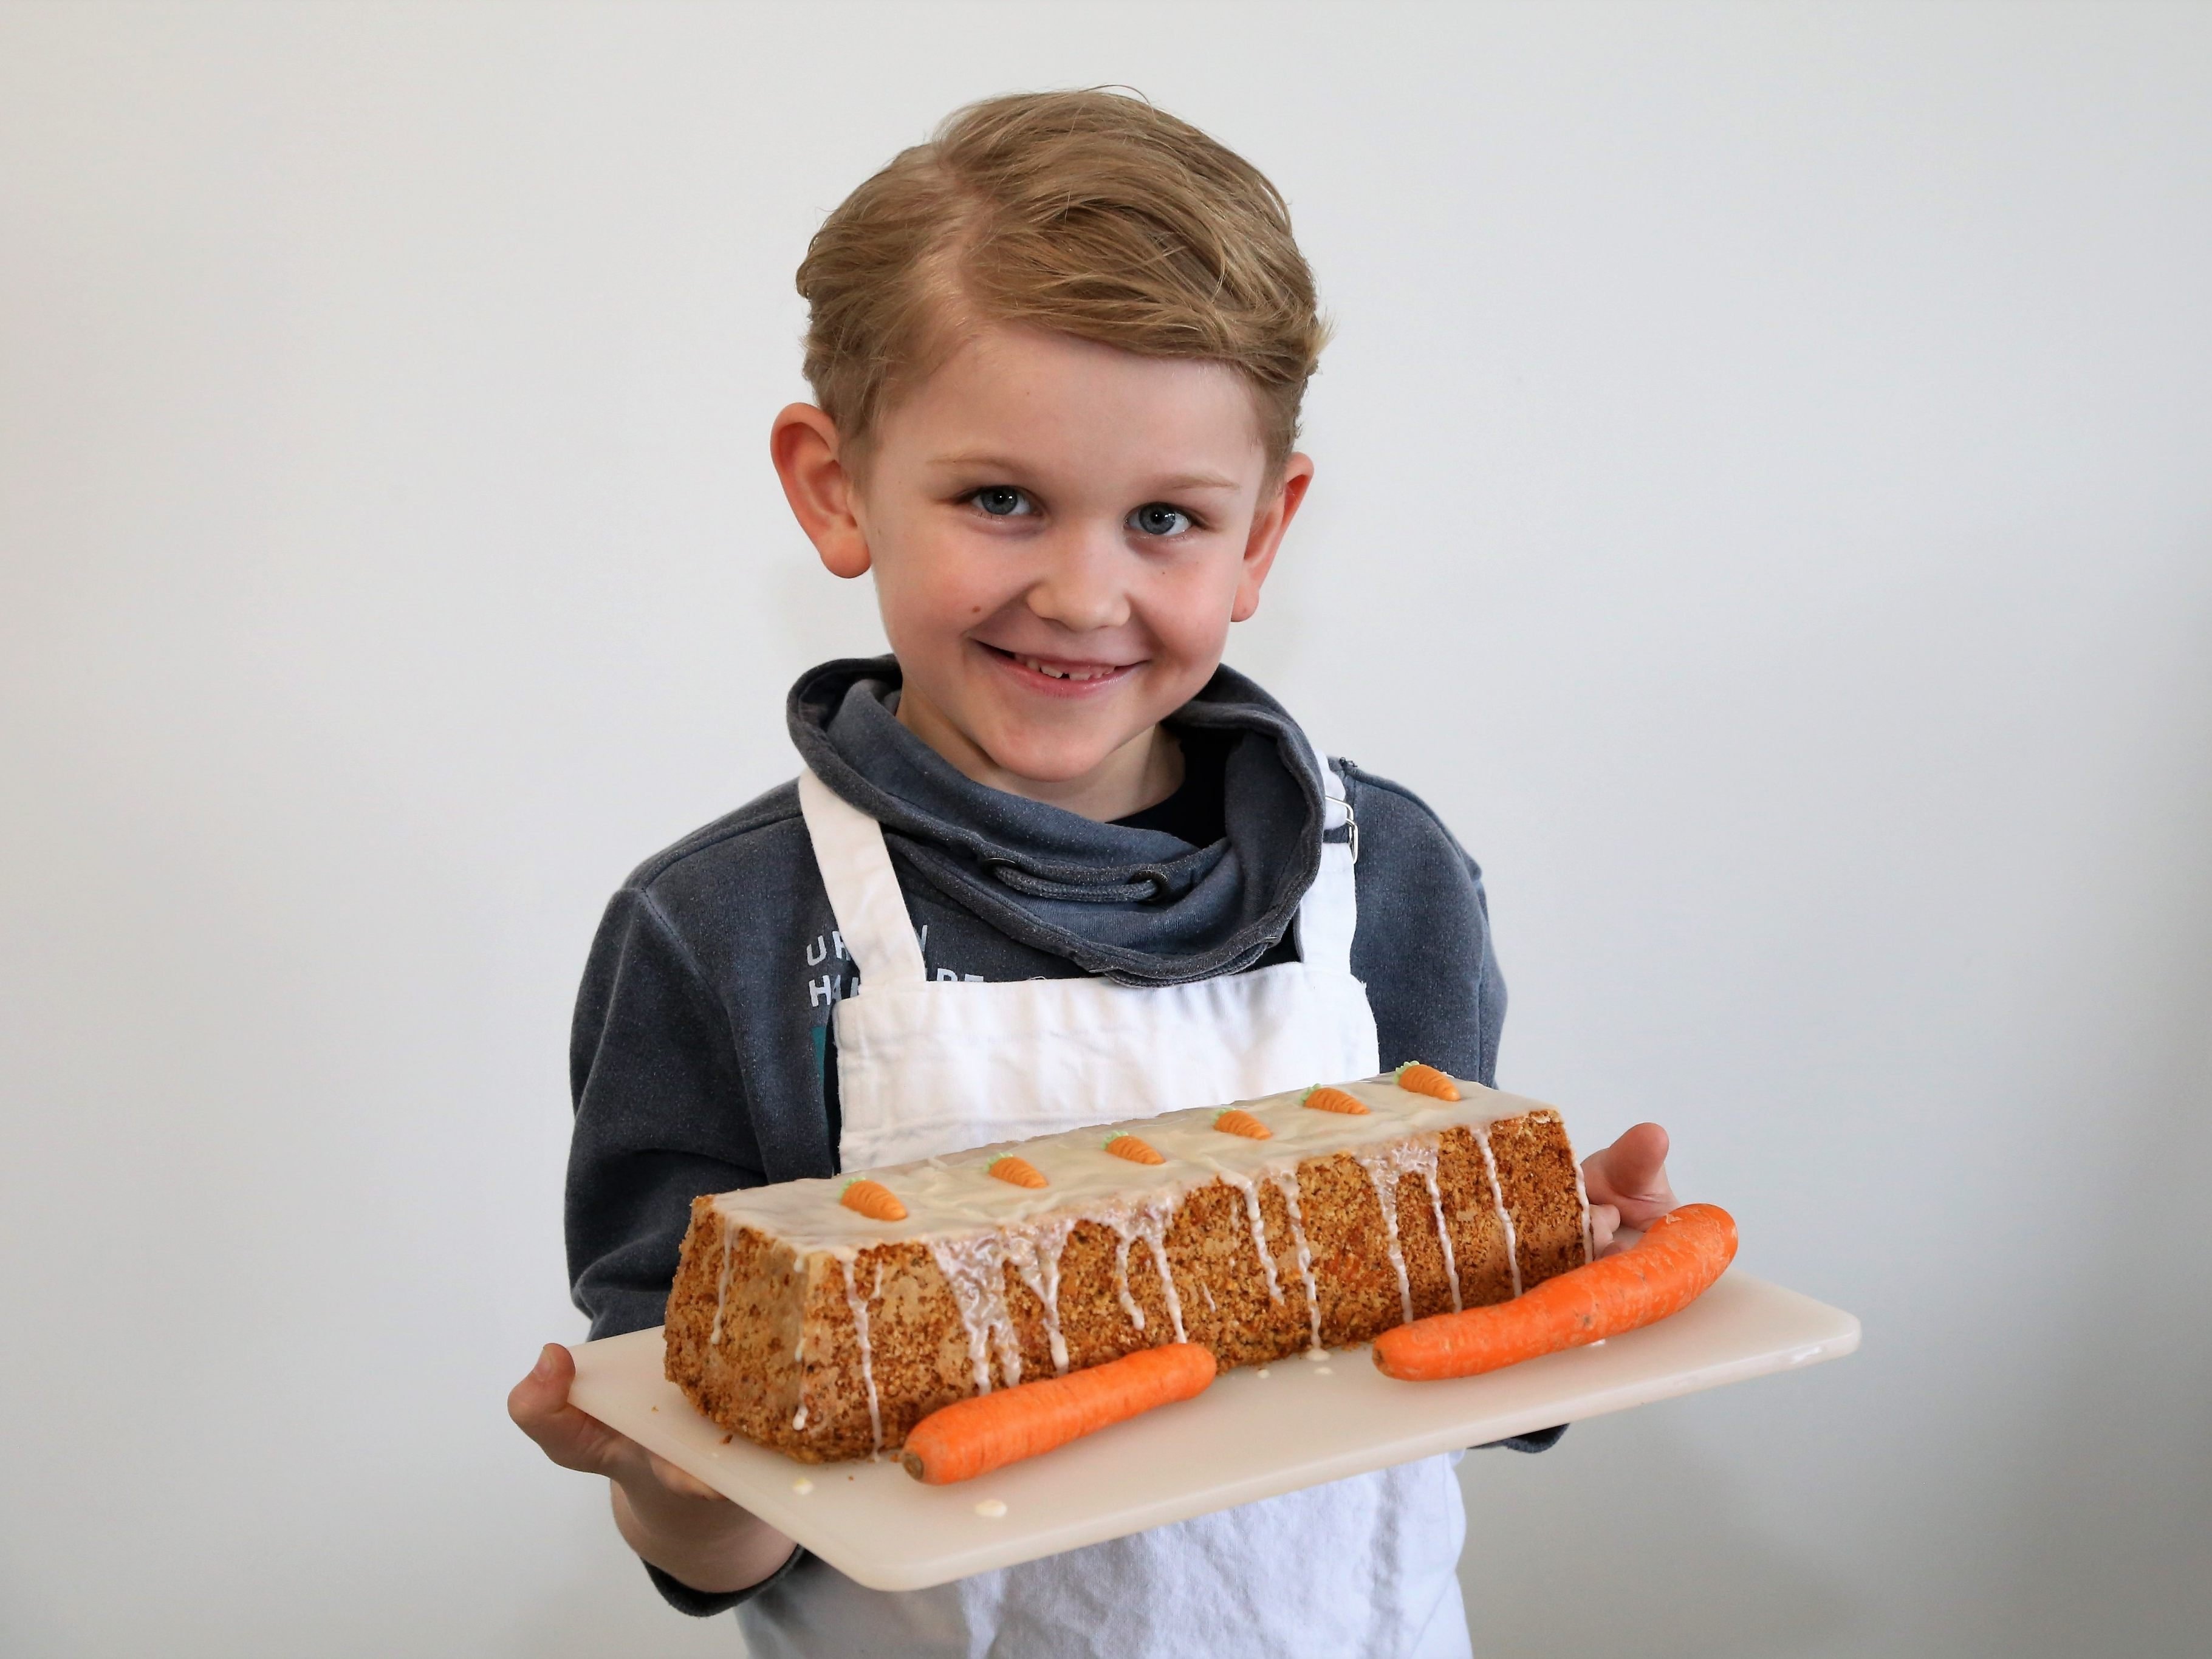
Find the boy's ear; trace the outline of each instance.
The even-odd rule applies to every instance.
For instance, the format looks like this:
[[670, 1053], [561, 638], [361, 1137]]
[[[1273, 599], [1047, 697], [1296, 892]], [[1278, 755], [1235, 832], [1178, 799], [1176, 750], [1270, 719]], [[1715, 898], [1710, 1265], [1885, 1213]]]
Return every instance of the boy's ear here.
[[840, 578], [857, 578], [870, 568], [870, 554], [856, 510], [854, 481], [841, 456], [840, 434], [826, 412], [810, 404], [796, 403], [785, 407], [775, 418], [770, 434], [771, 458], [792, 511], [816, 548], [824, 567]]
[[1280, 479], [1270, 496], [1262, 499], [1255, 515], [1243, 557], [1243, 569], [1232, 611], [1231, 622], [1243, 622], [1257, 611], [1261, 591], [1287, 529], [1303, 501], [1314, 474], [1314, 462], [1304, 453], [1292, 453], [1285, 462]]

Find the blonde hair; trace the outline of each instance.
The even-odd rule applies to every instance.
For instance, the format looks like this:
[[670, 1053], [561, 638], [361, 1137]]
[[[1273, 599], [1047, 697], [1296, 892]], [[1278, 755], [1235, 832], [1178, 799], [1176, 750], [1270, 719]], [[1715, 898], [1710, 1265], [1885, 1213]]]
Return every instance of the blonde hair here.
[[927, 143], [905, 150], [845, 199], [815, 234], [796, 280], [811, 309], [803, 372], [848, 443], [863, 446], [894, 398], [943, 361], [967, 325], [1020, 323], [1152, 356], [1211, 361], [1231, 367], [1249, 384], [1271, 466], [1279, 468], [1295, 444], [1303, 393], [1327, 338], [1310, 270], [1295, 243], [1285, 200], [1260, 171], [1201, 131], [1136, 96], [1096, 89], [1000, 96], [956, 111]]

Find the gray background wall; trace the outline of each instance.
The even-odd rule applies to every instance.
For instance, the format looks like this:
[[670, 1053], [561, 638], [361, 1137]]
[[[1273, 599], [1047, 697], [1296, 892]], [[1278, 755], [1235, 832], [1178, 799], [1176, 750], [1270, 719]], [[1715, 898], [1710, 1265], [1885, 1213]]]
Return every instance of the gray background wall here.
[[791, 772], [778, 698], [803, 665], [878, 641], [869, 596], [814, 567], [763, 458], [768, 416], [799, 391], [790, 272], [817, 217], [889, 154], [969, 97], [1017, 88], [1127, 81], [1247, 152], [1285, 188], [1341, 331], [1311, 401], [1320, 483], [1261, 611], [1231, 652], [1362, 763], [1416, 784], [1486, 863], [1512, 994], [1504, 1080], [1571, 1105], [1589, 1138], [1650, 1115], [1677, 1132], [1680, 1185], [1738, 1211], [1749, 1267], [1862, 1313], [1867, 1346], [1851, 1362], [1589, 1425], [1544, 1459], [1470, 1458], [1468, 1579], [1482, 1652], [1834, 1656], [2202, 1652], [2212, 1516], [2212, 1308], [2201, 1243], [2212, 997], [2212, 10], [2202, 5], [1326, 7], [6, 7], [0, 19], [0, 1182], [1, 1649], [29, 1656], [732, 1653], [735, 1632], [664, 1614], [614, 1538], [593, 1484], [538, 1462], [500, 1409], [540, 1340], [574, 1336], [557, 1247], [567, 1005], [600, 902], [636, 859]]

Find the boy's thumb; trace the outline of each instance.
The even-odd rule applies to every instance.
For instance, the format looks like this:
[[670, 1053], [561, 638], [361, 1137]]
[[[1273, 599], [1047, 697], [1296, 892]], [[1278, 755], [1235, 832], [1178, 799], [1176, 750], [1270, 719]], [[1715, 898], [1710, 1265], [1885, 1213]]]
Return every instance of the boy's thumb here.
[[531, 1431], [533, 1424], [557, 1413], [566, 1403], [567, 1389], [574, 1376], [574, 1358], [559, 1344], [546, 1344], [531, 1370], [511, 1390], [507, 1402], [510, 1416], [520, 1426]]

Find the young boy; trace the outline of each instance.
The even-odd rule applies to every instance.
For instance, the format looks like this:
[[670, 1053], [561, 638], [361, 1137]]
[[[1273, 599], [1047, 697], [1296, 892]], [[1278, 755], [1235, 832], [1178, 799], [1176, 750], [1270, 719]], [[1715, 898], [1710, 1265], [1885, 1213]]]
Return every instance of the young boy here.
[[[1247, 162], [1139, 100], [1091, 92], [1001, 98], [968, 108], [854, 192], [817, 234], [798, 278], [811, 311], [805, 368], [819, 401], [781, 412], [770, 446], [791, 507], [833, 574], [874, 573], [891, 657], [828, 663], [799, 679], [786, 711], [805, 773], [642, 865], [609, 905], [575, 1013], [568, 1233], [575, 1297], [599, 1338], [659, 1322], [691, 1197], [1373, 1072], [1416, 1057], [1489, 1082], [1504, 1006], [1478, 868], [1410, 793], [1321, 753], [1266, 692], [1220, 663], [1229, 624], [1249, 617], [1315, 469], [1291, 445], [1324, 331], [1281, 198]], [[611, 1477], [617, 1523], [673, 1605], [701, 1614], [736, 1606], [752, 1654], [1466, 1655], [1468, 1643], [1455, 1573], [1464, 1519], [1449, 1459], [1435, 1458], [906, 1595], [868, 1591], [567, 1402], [570, 1356], [550, 1345], [509, 1407], [556, 1462]], [[1668, 1208], [1664, 1133], [1646, 1124], [1585, 1167], [1601, 1237]]]

